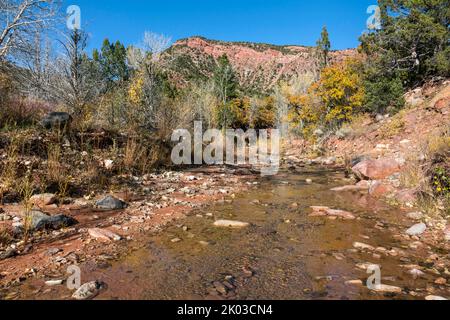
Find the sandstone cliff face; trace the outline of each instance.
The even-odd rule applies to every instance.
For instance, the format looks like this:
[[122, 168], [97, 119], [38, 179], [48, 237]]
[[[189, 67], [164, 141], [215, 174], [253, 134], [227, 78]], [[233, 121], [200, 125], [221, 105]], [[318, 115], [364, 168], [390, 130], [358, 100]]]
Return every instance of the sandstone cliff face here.
[[[237, 74], [241, 85], [245, 90], [264, 92], [270, 91], [281, 80], [288, 80], [294, 77], [316, 69], [316, 60], [314, 56], [314, 48], [301, 46], [278, 46], [266, 44], [215, 41], [199, 37], [193, 37], [177, 41], [164, 55], [163, 61], [173, 77], [181, 84], [185, 83], [193, 78], [207, 78], [212, 76], [218, 58], [224, 54], [227, 55]], [[339, 61], [356, 53], [354, 49], [330, 52], [332, 61]]]

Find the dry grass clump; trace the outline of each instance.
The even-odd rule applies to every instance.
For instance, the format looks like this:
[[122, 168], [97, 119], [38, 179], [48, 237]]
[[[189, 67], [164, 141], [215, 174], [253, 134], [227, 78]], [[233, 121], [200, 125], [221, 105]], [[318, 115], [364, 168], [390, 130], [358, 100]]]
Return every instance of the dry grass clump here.
[[13, 236], [11, 235], [10, 231], [5, 228], [1, 228], [3, 229], [0, 229], [0, 247], [6, 247], [10, 244], [11, 244], [13, 240]]
[[5, 151], [5, 158], [2, 164], [0, 175], [0, 200], [2, 203], [5, 194], [12, 191], [15, 187], [18, 173], [18, 166], [20, 142], [17, 139], [13, 138], [10, 142]]
[[382, 139], [386, 139], [394, 137], [401, 133], [404, 129], [406, 125], [406, 123], [404, 119], [405, 111], [406, 110], [402, 110], [386, 122], [380, 129], [380, 136]]
[[422, 148], [422, 153], [420, 159], [414, 158], [408, 159], [407, 164], [402, 173], [401, 178], [401, 182], [404, 187], [418, 190], [419, 197], [417, 204], [421, 210], [429, 215], [450, 215], [450, 130], [445, 130], [440, 134], [434, 135], [428, 138]]
[[30, 198], [33, 196], [34, 190], [33, 183], [30, 177], [26, 175], [21, 181], [19, 187], [19, 191], [21, 195], [22, 199], [22, 203], [24, 210], [24, 223], [23, 227], [24, 231], [23, 235], [25, 244], [27, 243], [30, 235], [32, 222], [31, 212], [33, 208], [33, 204]]
[[373, 121], [370, 114], [359, 114], [354, 117], [353, 120], [349, 123], [344, 124], [340, 130], [340, 132], [344, 132], [346, 137], [347, 136], [351, 138], [357, 138], [367, 134], [367, 128]]

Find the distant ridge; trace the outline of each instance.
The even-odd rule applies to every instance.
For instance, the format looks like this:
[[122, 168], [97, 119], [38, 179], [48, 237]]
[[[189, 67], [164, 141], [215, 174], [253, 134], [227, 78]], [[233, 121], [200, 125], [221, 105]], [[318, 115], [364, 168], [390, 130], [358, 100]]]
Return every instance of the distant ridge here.
[[[306, 46], [288, 45], [284, 46], [261, 43], [243, 42], [230, 42], [218, 40], [212, 40], [199, 36], [177, 40], [163, 55], [163, 62], [171, 77], [178, 83], [182, 85], [193, 79], [206, 79], [212, 76], [215, 68], [217, 59], [224, 54], [227, 55], [239, 79], [240, 84], [245, 90], [253, 92], [269, 92], [280, 80], [288, 80], [292, 78], [312, 71], [315, 65], [314, 48]], [[332, 61], [339, 61], [355, 54], [355, 49], [336, 50], [330, 53]]]

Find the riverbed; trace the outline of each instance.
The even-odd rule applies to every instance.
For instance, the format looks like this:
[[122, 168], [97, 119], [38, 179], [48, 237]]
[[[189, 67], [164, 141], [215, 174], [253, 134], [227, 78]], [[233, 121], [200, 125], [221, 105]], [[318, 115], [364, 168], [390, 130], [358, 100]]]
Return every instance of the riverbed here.
[[[158, 234], [149, 236], [144, 247], [119, 260], [103, 267], [87, 262], [82, 267], [82, 281], [101, 280], [107, 285], [95, 299], [217, 299], [224, 300], [247, 299], [331, 299], [423, 299], [428, 285], [433, 282], [433, 275], [427, 273], [416, 279], [410, 274], [407, 265], [420, 264], [423, 258], [421, 250], [414, 249], [398, 237], [411, 223], [401, 210], [369, 197], [366, 192], [335, 192], [330, 189], [347, 184], [343, 171], [326, 168], [305, 167], [299, 172], [281, 171], [277, 176], [262, 178], [250, 191], [191, 213], [187, 218], [178, 221]], [[19, 288], [20, 298], [33, 299], [69, 299], [72, 292], [63, 286], [49, 288], [37, 280], [27, 282]], [[381, 283], [402, 288], [402, 293], [390, 293], [376, 292], [367, 288], [366, 281], [371, 276], [363, 267], [368, 264], [375, 264], [381, 266]], [[342, 220], [326, 217], [311, 217], [311, 206], [322, 206], [349, 211], [357, 217], [353, 220]], [[249, 227], [238, 229], [214, 227], [213, 222], [224, 219], [250, 223]], [[374, 250], [361, 250], [354, 247], [355, 241], [372, 246]]]

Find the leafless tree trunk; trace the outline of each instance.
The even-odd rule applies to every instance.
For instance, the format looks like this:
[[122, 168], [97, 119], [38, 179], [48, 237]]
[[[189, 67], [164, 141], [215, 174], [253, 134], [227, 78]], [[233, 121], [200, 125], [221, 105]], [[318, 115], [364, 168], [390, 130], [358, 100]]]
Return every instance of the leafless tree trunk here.
[[0, 61], [6, 60], [8, 56], [19, 54], [29, 54], [35, 51], [36, 47], [35, 44], [36, 36], [44, 30], [49, 27], [51, 23], [55, 21], [60, 5], [60, 0], [0, 0]]

